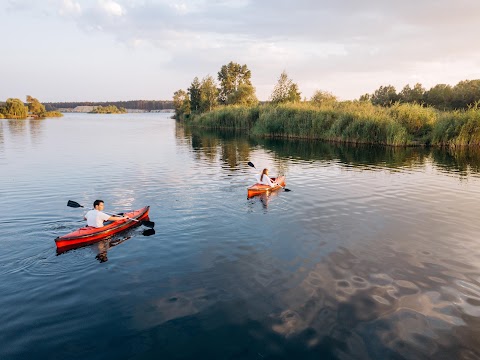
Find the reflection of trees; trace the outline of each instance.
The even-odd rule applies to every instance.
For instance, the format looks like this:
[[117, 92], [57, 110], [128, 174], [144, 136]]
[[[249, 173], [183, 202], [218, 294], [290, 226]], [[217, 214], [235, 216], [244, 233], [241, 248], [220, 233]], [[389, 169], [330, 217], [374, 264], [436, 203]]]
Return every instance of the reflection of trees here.
[[448, 170], [452, 170], [460, 172], [460, 174], [465, 175], [468, 171], [475, 172], [480, 172], [480, 149], [476, 148], [468, 147], [460, 147], [454, 150], [447, 150], [436, 148], [432, 150], [432, 156], [434, 160], [439, 166]]
[[45, 120], [43, 119], [36, 119], [34, 120], [26, 120], [29, 124], [30, 135], [33, 143], [37, 143], [39, 141], [42, 134], [42, 128]]
[[10, 134], [14, 136], [18, 136], [25, 135], [27, 126], [27, 122], [24, 120], [7, 120], [7, 125], [9, 129]]
[[175, 140], [176, 138], [178, 144], [180, 144], [191, 143], [188, 141], [191, 134], [191, 133], [188, 128], [185, 127], [183, 123], [177, 121], [176, 123], [175, 130]]
[[3, 147], [4, 141], [4, 122], [0, 122], [0, 145], [2, 145]]
[[10, 119], [3, 122], [0, 132], [0, 143], [4, 142], [4, 136], [3, 132], [7, 127], [11, 136], [6, 138], [15, 142], [17, 140], [18, 141], [21, 137], [25, 137], [28, 144], [28, 134], [29, 132], [32, 143], [38, 143], [42, 134], [43, 129], [42, 128], [45, 121], [44, 119], [26, 120], [18, 120]]
[[376, 168], [406, 168], [424, 165], [429, 161], [433, 160], [435, 165], [448, 170], [458, 171], [461, 175], [467, 171], [480, 172], [480, 149], [466, 147], [455, 149], [415, 147], [389, 147], [332, 143], [319, 141], [253, 138], [238, 132], [230, 131], [216, 131], [185, 127], [181, 124], [177, 124], [177, 137], [183, 141], [190, 141], [192, 148], [213, 162], [217, 156], [231, 168], [235, 168], [239, 162], [249, 162], [251, 150], [257, 146], [273, 151], [275, 155], [276, 168], [282, 173], [286, 173], [290, 158], [308, 161], [316, 160], [321, 161], [334, 161], [342, 165], [354, 166], [372, 170]]
[[217, 157], [231, 169], [237, 168], [239, 162], [248, 162], [252, 145], [249, 138], [237, 132], [227, 131], [220, 131], [216, 132], [206, 131], [200, 129], [185, 127], [182, 123], [177, 123], [176, 128], [176, 135], [178, 140], [189, 142], [194, 150], [197, 157], [202, 156], [210, 161], [216, 161]]
[[313, 160], [328, 161], [338, 161], [342, 164], [358, 166], [373, 165], [378, 165], [395, 168], [400, 167], [411, 166], [417, 163], [423, 163], [428, 151], [422, 148], [410, 148], [370, 146], [332, 143], [319, 141], [297, 140], [293, 140], [287, 141], [279, 139], [266, 139], [262, 141], [265, 147], [274, 151], [279, 157], [292, 157], [296, 159], [309, 161]]

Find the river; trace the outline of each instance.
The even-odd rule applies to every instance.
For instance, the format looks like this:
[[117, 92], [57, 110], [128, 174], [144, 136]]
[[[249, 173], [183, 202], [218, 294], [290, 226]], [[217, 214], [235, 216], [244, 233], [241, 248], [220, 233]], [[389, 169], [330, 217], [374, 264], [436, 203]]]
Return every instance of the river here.
[[[256, 139], [233, 133], [216, 133], [183, 127], [165, 114], [129, 114], [113, 115], [67, 114], [62, 118], [39, 120], [0, 120], [0, 320], [0, 359], [399, 359], [480, 359], [480, 173], [479, 151], [412, 148], [357, 147], [307, 141]], [[145, 234], [145, 228], [139, 227], [98, 243], [61, 253], [57, 252], [54, 239], [83, 225], [83, 210], [66, 207], [68, 199], [90, 207], [95, 199], [105, 200], [105, 211], [123, 211], [151, 205], [150, 220], [155, 222], [155, 233]], [[256, 170], [246, 165], [249, 160], [259, 169], [268, 167], [271, 174], [286, 174], [287, 190], [247, 199], [247, 187], [253, 183]]]

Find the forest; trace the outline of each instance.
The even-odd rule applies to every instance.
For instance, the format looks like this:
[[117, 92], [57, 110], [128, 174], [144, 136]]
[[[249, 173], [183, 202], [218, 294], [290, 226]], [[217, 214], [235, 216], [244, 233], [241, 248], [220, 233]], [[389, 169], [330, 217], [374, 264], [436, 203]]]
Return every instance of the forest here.
[[98, 102], [50, 102], [44, 103], [47, 110], [53, 110], [65, 108], [74, 108], [78, 106], [100, 106], [105, 107], [113, 105], [118, 108], [133, 109], [148, 111], [161, 110], [165, 110], [174, 109], [173, 101], [165, 100], [132, 100], [130, 101], [120, 101]]

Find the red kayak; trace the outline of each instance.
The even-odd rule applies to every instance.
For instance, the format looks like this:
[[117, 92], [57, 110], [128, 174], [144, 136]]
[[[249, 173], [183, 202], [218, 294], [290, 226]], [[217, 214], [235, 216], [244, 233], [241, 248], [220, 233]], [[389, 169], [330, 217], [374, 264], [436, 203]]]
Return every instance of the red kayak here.
[[124, 213], [123, 215], [128, 217], [131, 219], [110, 222], [100, 228], [86, 226], [68, 234], [55, 238], [57, 249], [89, 244], [100, 240], [141, 224], [145, 220], [149, 220], [148, 214], [150, 206], [145, 207], [131, 212]]
[[247, 197], [249, 198], [258, 195], [270, 192], [275, 191], [282, 188], [286, 186], [286, 180], [285, 176], [280, 176], [277, 178], [271, 178], [271, 180], [277, 182], [279, 185], [272, 187], [268, 185], [261, 184], [257, 183], [249, 187], [248, 186], [247, 192], [248, 190]]

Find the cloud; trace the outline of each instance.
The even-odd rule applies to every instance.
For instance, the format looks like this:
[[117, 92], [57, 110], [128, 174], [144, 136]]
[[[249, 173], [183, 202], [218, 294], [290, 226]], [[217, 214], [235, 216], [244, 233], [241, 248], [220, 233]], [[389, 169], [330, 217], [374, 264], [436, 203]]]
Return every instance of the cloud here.
[[7, 9], [33, 12], [56, 5], [56, 13], [73, 22], [89, 36], [98, 32], [114, 40], [109, 46], [123, 45], [134, 50], [156, 48], [162, 65], [170, 66], [173, 71], [201, 78], [208, 74], [215, 74], [223, 64], [233, 61], [249, 65], [260, 98], [266, 99], [282, 71], [286, 70], [307, 97], [317, 88], [332, 91], [342, 91], [343, 97], [358, 96], [381, 85], [408, 79], [435, 78], [434, 69], [445, 69], [437, 73], [438, 83], [457, 78], [463, 74], [480, 74], [475, 68], [461, 69], [455, 67], [465, 63], [465, 58], [474, 66], [480, 63], [480, 49], [475, 47], [477, 30], [477, 15], [480, 11], [480, 3], [476, 0], [458, 0], [454, 7], [449, 0], [407, 0], [395, 3], [378, 0], [368, 0], [361, 2], [350, 0], [327, 1], [301, 0], [294, 2], [283, 0], [92, 0], [45, 0], [37, 3], [30, 0], [9, 0]]
[[81, 14], [82, 10], [80, 5], [79, 3], [72, 0], [63, 0], [63, 2], [59, 10], [60, 15], [64, 16], [65, 15], [77, 15]]
[[125, 14], [125, 9], [118, 3], [112, 0], [100, 0], [99, 3], [100, 6], [108, 15], [113, 16], [124, 16]]
[[[444, 1], [426, 1], [421, 3], [411, 1], [387, 5], [380, 1], [371, 1], [361, 6], [352, 0], [328, 3], [321, 6], [316, 2], [306, 0], [293, 2], [266, 0], [259, 2], [237, 1], [214, 1], [140, 2], [132, 1], [125, 3], [128, 10], [118, 3], [110, 0], [102, 0], [99, 5], [108, 16], [125, 16], [126, 23], [110, 24], [108, 18], [97, 18], [97, 22], [106, 22], [110, 25], [101, 27], [125, 42], [130, 41], [129, 37], [138, 38], [167, 46], [176, 40], [179, 34], [193, 34], [198, 38], [213, 38], [212, 34], [217, 34], [211, 46], [226, 45], [236, 37], [241, 45], [247, 42], [254, 43], [274, 44], [291, 43], [298, 49], [300, 44], [310, 52], [320, 51], [325, 44], [329, 44], [333, 47], [349, 49], [343, 56], [377, 52], [377, 56], [409, 54], [410, 58], [419, 57], [426, 59], [432, 56], [441, 56], [448, 49], [454, 46], [461, 51], [471, 51], [473, 38], [472, 33], [475, 22], [474, 14], [480, 12], [480, 5], [468, 0], [463, 0], [453, 9]], [[469, 8], [468, 14], [456, 9]], [[200, 48], [203, 42], [197, 42]], [[195, 43], [186, 45], [194, 47]]]

